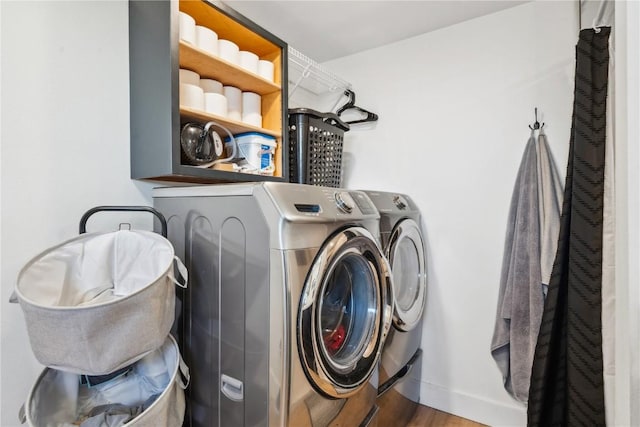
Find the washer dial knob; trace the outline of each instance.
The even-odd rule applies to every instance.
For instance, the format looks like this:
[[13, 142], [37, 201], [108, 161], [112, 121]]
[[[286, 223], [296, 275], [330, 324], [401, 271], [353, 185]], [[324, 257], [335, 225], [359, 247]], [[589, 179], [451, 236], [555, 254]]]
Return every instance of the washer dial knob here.
[[347, 192], [336, 192], [334, 196], [338, 210], [344, 213], [352, 213], [355, 203], [351, 195]]

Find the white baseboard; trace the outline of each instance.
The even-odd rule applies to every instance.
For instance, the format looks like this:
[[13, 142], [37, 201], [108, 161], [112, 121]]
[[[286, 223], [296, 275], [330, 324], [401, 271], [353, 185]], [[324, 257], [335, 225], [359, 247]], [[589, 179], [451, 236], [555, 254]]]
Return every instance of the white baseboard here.
[[526, 426], [526, 408], [516, 403], [509, 405], [504, 403], [486, 399], [480, 396], [469, 395], [454, 391], [438, 385], [424, 382], [421, 382], [420, 395], [420, 404], [481, 423], [491, 426], [510, 427], [515, 427]]

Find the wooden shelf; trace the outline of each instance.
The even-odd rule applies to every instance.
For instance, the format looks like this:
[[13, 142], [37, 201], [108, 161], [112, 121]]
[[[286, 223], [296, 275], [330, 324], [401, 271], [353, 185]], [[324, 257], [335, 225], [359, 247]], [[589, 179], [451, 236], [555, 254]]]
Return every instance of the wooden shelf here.
[[206, 52], [184, 41], [179, 41], [179, 60], [180, 68], [184, 68], [198, 73], [203, 78], [208, 78], [217, 80], [226, 85], [231, 85], [239, 88], [244, 91], [249, 91], [264, 95], [281, 91], [281, 86], [265, 79], [258, 75], [248, 71], [219, 57], [213, 56]]
[[235, 134], [249, 132], [257, 132], [273, 136], [277, 138], [282, 137], [282, 133], [267, 129], [250, 125], [243, 122], [232, 120], [228, 118], [212, 114], [201, 110], [195, 109], [180, 105], [180, 116], [186, 118], [201, 122], [206, 121], [214, 121], [219, 123], [224, 126], [235, 135]]

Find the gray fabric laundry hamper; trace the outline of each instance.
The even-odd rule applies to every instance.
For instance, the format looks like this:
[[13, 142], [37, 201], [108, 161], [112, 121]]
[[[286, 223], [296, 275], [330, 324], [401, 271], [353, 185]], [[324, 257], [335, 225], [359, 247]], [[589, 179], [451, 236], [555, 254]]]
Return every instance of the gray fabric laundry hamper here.
[[[168, 336], [161, 347], [153, 351], [131, 366], [127, 373], [98, 385], [88, 386], [80, 383], [80, 375], [49, 368], [45, 368], [30, 391], [26, 402], [19, 414], [21, 422], [34, 427], [96, 427], [101, 426], [117, 427], [121, 426], [132, 427], [154, 426], [161, 427], [180, 427], [183, 422], [185, 410], [184, 389], [188, 386], [189, 372], [180, 355], [178, 347], [173, 337]], [[122, 408], [134, 408], [134, 415], [120, 415]], [[113, 404], [120, 404], [119, 411], [113, 411]]]
[[182, 286], [174, 277], [174, 262], [186, 284], [187, 274], [183, 264], [174, 256], [173, 246], [165, 237], [149, 231], [121, 230], [117, 232], [84, 234], [45, 251], [35, 257], [20, 271], [12, 301], [18, 301], [23, 311], [33, 353], [39, 362], [46, 366], [76, 374], [99, 375], [111, 373], [134, 362], [161, 346], [169, 334], [175, 315], [175, 284]]

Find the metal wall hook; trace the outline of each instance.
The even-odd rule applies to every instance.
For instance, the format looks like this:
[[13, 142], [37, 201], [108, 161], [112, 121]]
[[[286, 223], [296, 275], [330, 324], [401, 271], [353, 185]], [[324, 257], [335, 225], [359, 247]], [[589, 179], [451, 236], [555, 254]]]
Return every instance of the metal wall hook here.
[[534, 110], [535, 114], [535, 122], [532, 127], [530, 124], [529, 127], [532, 130], [538, 130], [543, 128], [545, 124], [544, 122], [541, 124], [539, 123], [537, 115], [537, 106]]

